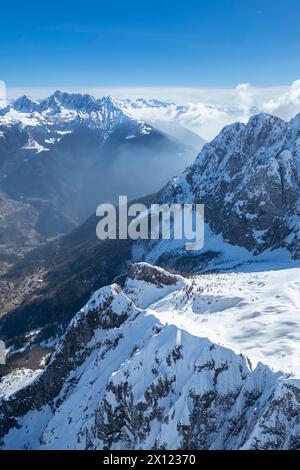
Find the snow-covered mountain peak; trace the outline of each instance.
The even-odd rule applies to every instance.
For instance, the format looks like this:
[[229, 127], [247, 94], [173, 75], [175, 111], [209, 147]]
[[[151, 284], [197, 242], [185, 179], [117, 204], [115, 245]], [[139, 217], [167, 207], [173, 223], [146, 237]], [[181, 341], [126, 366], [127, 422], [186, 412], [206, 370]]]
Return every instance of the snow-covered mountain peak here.
[[80, 112], [89, 113], [97, 110], [97, 100], [92, 96], [88, 94], [72, 93], [62, 92], [59, 89], [48, 98], [40, 103], [42, 107], [51, 107], [54, 103], [66, 109], [73, 110]]
[[40, 102], [40, 106], [37, 110], [40, 112], [53, 109], [59, 112], [64, 109], [84, 114], [91, 115], [91, 113], [100, 113], [104, 112], [109, 113], [126, 113], [126, 108], [123, 102], [110, 96], [105, 96], [101, 98], [97, 99], [88, 94], [74, 93], [62, 92], [59, 89], [50, 96]]
[[168, 102], [162, 101], [155, 99], [150, 99], [138, 98], [135, 100], [126, 100], [128, 104], [130, 104], [131, 107], [135, 109], [148, 108], [167, 108], [171, 106], [176, 106], [175, 103]]
[[13, 109], [22, 113], [30, 113], [35, 111], [38, 105], [38, 102], [33, 100], [27, 96], [23, 95], [14, 101], [12, 105]]
[[[178, 286], [171, 292], [165, 292], [158, 301], [141, 308], [127, 295], [126, 290], [115, 284], [96, 291], [82, 310], [75, 316], [44, 371], [20, 376], [21, 388], [17, 382], [19, 377], [6, 377], [0, 388], [2, 395], [0, 402], [0, 446], [6, 449], [154, 449], [160, 448], [177, 449], [299, 449], [299, 380], [290, 378], [282, 372], [276, 372], [260, 362], [253, 368], [247, 357], [205, 337], [211, 323], [214, 319], [224, 342], [219, 317], [236, 313], [235, 307], [238, 303], [245, 309], [238, 282], [246, 283], [251, 291], [243, 290], [251, 302], [251, 295], [257, 295], [262, 278], [241, 274], [234, 279], [229, 275], [215, 281], [214, 276], [193, 278], [186, 285]], [[162, 286], [140, 280], [144, 294], [151, 288], [153, 301]], [[131, 277], [139, 277], [146, 270], [151, 273], [151, 266], [139, 265], [131, 268]], [[246, 340], [256, 319], [247, 315], [248, 329], [241, 328], [241, 335]], [[273, 341], [259, 341], [255, 350], [272, 345]], [[158, 274], [166, 280], [170, 280], [169, 273], [162, 270]], [[220, 291], [226, 287], [231, 294], [224, 299]], [[229, 322], [225, 330], [235, 338]], [[264, 328], [262, 334], [270, 334], [268, 328]], [[265, 317], [271, 314], [266, 305]], [[266, 358], [272, 357], [267, 349]], [[233, 290], [239, 292], [235, 298]]]
[[251, 152], [258, 148], [268, 146], [272, 152], [272, 145], [278, 141], [289, 138], [289, 134], [288, 131], [291, 126], [291, 122], [286, 122], [280, 118], [267, 113], [259, 113], [250, 117], [247, 123], [238, 122], [225, 126], [221, 131], [211, 142], [212, 146], [219, 147], [223, 146], [224, 152], [233, 150], [234, 145], [238, 144], [241, 148], [244, 142], [248, 145]]
[[237, 123], [225, 127], [215, 139], [205, 145], [192, 166], [188, 168], [182, 178], [175, 182], [170, 182], [163, 193], [162, 198], [185, 202], [186, 195], [195, 202], [205, 203], [205, 216], [212, 229], [218, 233], [222, 233], [223, 237], [232, 244], [243, 246], [257, 254], [269, 248], [288, 247], [295, 258], [300, 257], [300, 231], [298, 222], [300, 214], [300, 165], [299, 120], [295, 119], [289, 122], [268, 114], [261, 113], [250, 118], [247, 124]]
[[250, 116], [247, 125], [249, 127], [256, 127], [260, 129], [266, 126], [270, 126], [271, 125], [273, 126], [279, 123], [283, 124], [284, 126], [285, 122], [285, 121], [277, 116], [264, 112], [259, 112]]
[[124, 105], [123, 101], [121, 100], [119, 100], [109, 95], [105, 96], [102, 96], [104, 97], [98, 99], [97, 101], [100, 105], [105, 106], [106, 106], [109, 108], [114, 108], [123, 109]]

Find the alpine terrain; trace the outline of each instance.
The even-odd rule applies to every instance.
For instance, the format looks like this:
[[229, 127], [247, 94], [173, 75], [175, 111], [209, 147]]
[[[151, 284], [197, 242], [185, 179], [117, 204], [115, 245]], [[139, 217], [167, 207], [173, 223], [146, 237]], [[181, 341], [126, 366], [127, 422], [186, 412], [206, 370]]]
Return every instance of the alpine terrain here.
[[300, 306], [300, 116], [288, 122], [262, 112], [250, 118], [247, 124], [238, 123], [225, 127], [215, 139], [205, 145], [194, 162], [180, 176], [172, 178], [157, 194], [140, 199], [146, 206], [155, 203], [203, 203], [205, 207], [205, 244], [200, 251], [186, 251], [185, 240], [97, 240], [95, 233], [98, 218], [92, 216], [69, 234], [28, 253], [1, 277], [3, 296], [0, 335], [7, 343], [7, 364], [3, 366], [0, 387], [0, 447], [7, 449], [300, 449], [300, 370], [299, 366]]

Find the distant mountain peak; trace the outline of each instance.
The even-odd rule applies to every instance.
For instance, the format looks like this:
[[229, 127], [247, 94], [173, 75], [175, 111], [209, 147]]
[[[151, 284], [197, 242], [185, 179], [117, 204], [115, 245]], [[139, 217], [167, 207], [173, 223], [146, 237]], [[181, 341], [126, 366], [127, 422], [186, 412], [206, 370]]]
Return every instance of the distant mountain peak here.
[[12, 107], [17, 111], [24, 113], [28, 113], [33, 112], [38, 104], [38, 102], [33, 100], [26, 95], [23, 95], [17, 99], [13, 102]]
[[169, 102], [162, 101], [155, 99], [150, 99], [138, 98], [135, 100], [129, 100], [130, 105], [134, 108], [144, 108], [142, 107], [149, 108], [165, 108], [176, 104]]
[[96, 99], [92, 96], [88, 94], [61, 92], [60, 90], [56, 90], [52, 95], [41, 102], [41, 107], [51, 107], [57, 105], [64, 108], [79, 111], [91, 112], [96, 106]]
[[267, 126], [281, 125], [285, 125], [285, 121], [277, 116], [264, 112], [260, 112], [250, 116], [247, 124], [246, 127], [252, 127], [261, 128]]

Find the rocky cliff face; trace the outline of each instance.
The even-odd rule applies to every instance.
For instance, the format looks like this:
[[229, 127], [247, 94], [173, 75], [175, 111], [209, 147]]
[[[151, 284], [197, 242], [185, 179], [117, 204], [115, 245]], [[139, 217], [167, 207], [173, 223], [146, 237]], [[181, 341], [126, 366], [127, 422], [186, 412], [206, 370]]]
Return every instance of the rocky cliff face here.
[[229, 243], [245, 247], [257, 254], [269, 248], [287, 247], [295, 258], [300, 258], [300, 234], [299, 230], [300, 198], [300, 117], [296, 116], [292, 121], [286, 122], [276, 117], [261, 113], [250, 118], [246, 125], [238, 123], [225, 127], [215, 139], [204, 147], [193, 165], [181, 177], [173, 180], [166, 188], [162, 198], [186, 202], [187, 198], [194, 202], [201, 202], [205, 204], [206, 220], [214, 231], [221, 234]]
[[212, 342], [198, 334], [191, 334], [188, 327], [179, 327], [167, 321], [160, 310], [163, 303], [166, 311], [178, 310], [183, 313], [190, 301], [201, 301], [205, 293], [195, 284], [195, 280], [183, 278], [146, 264], [138, 264], [131, 268], [122, 288], [116, 284], [96, 291], [87, 304], [73, 319], [47, 367], [31, 384], [12, 395], [2, 399], [0, 407], [1, 448], [122, 449], [159, 448], [182, 449], [298, 449], [300, 445], [300, 433], [298, 416], [300, 411], [300, 383], [281, 372], [276, 373], [260, 363], [253, 369], [247, 357]]

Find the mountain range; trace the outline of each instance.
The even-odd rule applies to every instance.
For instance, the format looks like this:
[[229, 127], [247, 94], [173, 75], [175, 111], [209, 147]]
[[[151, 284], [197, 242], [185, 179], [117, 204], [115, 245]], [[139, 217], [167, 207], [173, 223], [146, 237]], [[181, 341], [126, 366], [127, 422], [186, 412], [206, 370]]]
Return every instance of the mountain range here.
[[[119, 194], [126, 194], [130, 197], [135, 197], [158, 190], [170, 177], [181, 172], [194, 158], [204, 141], [194, 133], [175, 124], [164, 132], [150, 123], [135, 118], [127, 104], [109, 97], [97, 99], [89, 95], [63, 93], [57, 90], [52, 96], [37, 102], [24, 95], [0, 110], [0, 195], [2, 208], [0, 244], [0, 262], [4, 270], [9, 259], [14, 262], [16, 257], [54, 237], [69, 232], [91, 214], [102, 201], [116, 200]], [[175, 125], [179, 138], [173, 137]]]
[[288, 122], [262, 112], [250, 118], [247, 124], [237, 123], [225, 127], [216, 138], [204, 146], [193, 163], [180, 176], [172, 178], [158, 193], [137, 199], [148, 206], [153, 203], [203, 203], [205, 207], [205, 244], [201, 250], [190, 252], [184, 249], [185, 240], [98, 240], [95, 234], [97, 219], [94, 214], [70, 233], [28, 253], [1, 276], [3, 317], [0, 321], [0, 334], [9, 347], [8, 364], [2, 367], [3, 376], [0, 387], [1, 444], [3, 448], [126, 449], [300, 449], [299, 411], [300, 401], [299, 369], [300, 253], [300, 116]]

